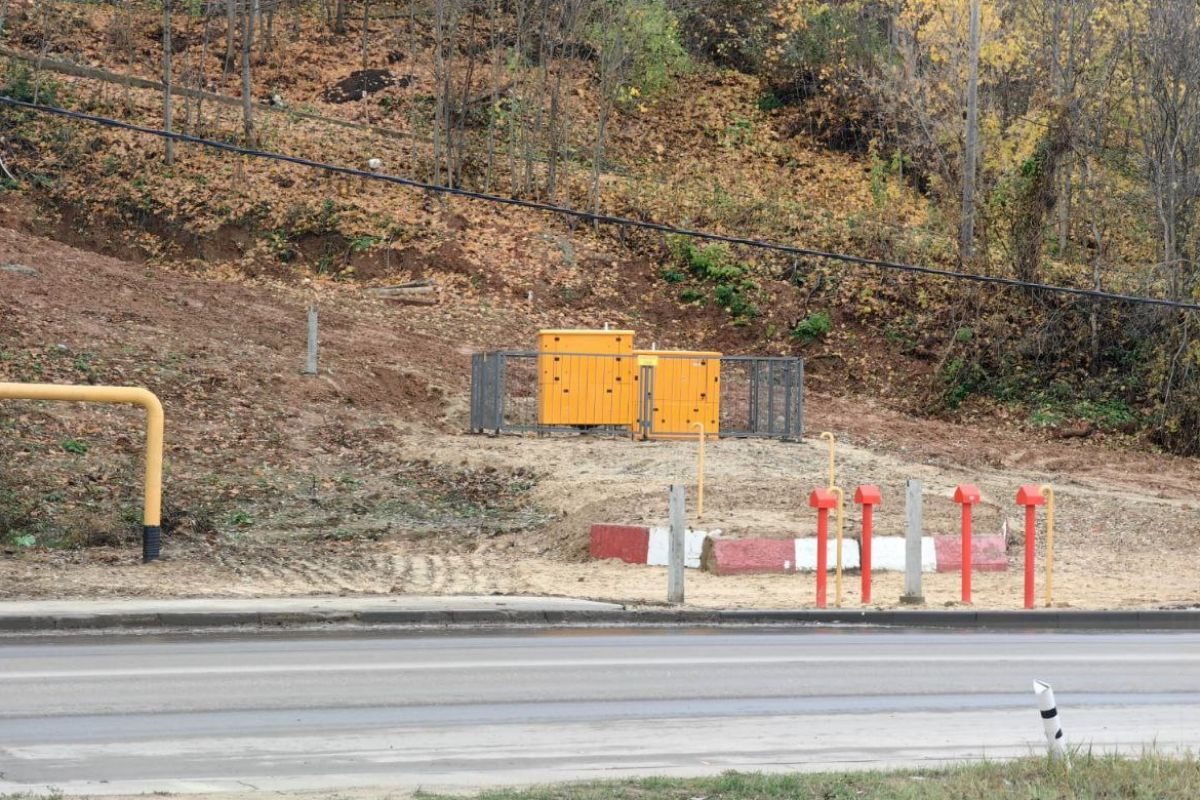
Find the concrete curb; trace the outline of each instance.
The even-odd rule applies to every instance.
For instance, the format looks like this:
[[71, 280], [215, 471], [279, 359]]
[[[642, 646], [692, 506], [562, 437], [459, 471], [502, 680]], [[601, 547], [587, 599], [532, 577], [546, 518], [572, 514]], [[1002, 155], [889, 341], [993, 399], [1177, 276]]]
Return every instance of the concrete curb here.
[[340, 625], [429, 627], [622, 626], [864, 625], [934, 629], [1117, 630], [1200, 630], [1200, 609], [1190, 610], [1042, 611], [886, 609], [805, 609], [721, 610], [646, 608], [625, 610], [473, 610], [450, 611], [394, 610], [286, 612], [166, 612], [154, 614], [113, 612], [69, 615], [0, 615], [0, 634], [25, 634], [55, 632], [161, 630], [306, 627]]

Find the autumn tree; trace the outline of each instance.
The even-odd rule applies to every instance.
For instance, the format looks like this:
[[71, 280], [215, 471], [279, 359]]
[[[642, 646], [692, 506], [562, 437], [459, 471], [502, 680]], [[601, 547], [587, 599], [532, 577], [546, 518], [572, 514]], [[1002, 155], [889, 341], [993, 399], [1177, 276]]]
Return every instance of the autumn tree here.
[[1138, 135], [1145, 166], [1145, 172], [1159, 227], [1161, 266], [1166, 276], [1170, 297], [1181, 299], [1191, 296], [1196, 278], [1195, 244], [1192, 236], [1200, 191], [1200, 13], [1194, 0], [1155, 0], [1144, 5], [1145, 25], [1133, 36], [1133, 72], [1134, 127]]

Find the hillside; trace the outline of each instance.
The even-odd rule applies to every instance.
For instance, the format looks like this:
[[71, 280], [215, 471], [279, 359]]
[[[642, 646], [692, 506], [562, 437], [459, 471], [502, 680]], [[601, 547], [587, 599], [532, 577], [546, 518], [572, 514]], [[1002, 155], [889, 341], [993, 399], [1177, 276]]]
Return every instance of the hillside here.
[[[987, 309], [1004, 301], [975, 289], [813, 260], [777, 258], [747, 249], [697, 244], [694, 251], [662, 236], [444, 197], [181, 145], [174, 166], [164, 169], [162, 144], [142, 135], [15, 113], [11, 163], [30, 170], [16, 191], [34, 203], [53, 237], [100, 252], [215, 276], [246, 276], [294, 285], [307, 278], [375, 285], [433, 276], [450, 302], [486, 297], [500, 305], [533, 297], [533, 308], [634, 325], [664, 345], [699, 346], [735, 353], [808, 355], [814, 385], [870, 393], [909, 411], [959, 411], [955, 362], [972, 346], [960, 340], [964, 329], [992, 339]], [[830, 150], [806, 133], [804, 109], [763, 103], [769, 89], [763, 79], [696, 62], [662, 95], [615, 107], [600, 180], [603, 212], [862, 255], [952, 264], [954, 239], [929, 220], [928, 202], [902, 177], [858, 154]], [[280, 38], [254, 62], [254, 94], [261, 146], [291, 155], [360, 168], [376, 157], [385, 172], [439, 182], [428, 130], [417, 111], [435, 89], [427, 44], [381, 21], [373, 26], [369, 66], [391, 82], [361, 102], [330, 102], [330, 92], [361, 73], [345, 59], [343, 41], [331, 41], [316, 25]], [[41, 85], [41, 98], [149, 125], [161, 124], [162, 93], [120, 85], [120, 72], [152, 80], [161, 21], [145, 11], [132, 16], [127, 53], [111, 34], [124, 12], [105, 6], [54, 5], [57, 24], [31, 14], [12, 17], [8, 39], [20, 53], [44, 45], [46, 58], [110, 69], [116, 82], [74, 77], [46, 68], [35, 80], [31, 60], [10, 59], [7, 92], [31, 99]], [[576, 58], [561, 69], [581, 124], [569, 125], [576, 154], [559, 163], [551, 190], [544, 157], [519, 162], [476, 129], [466, 141], [469, 187], [583, 208], [592, 207], [587, 147], [586, 116], [600, 102], [589, 61]], [[238, 78], [200, 38], [201, 19], [187, 19], [176, 56], [207, 76], [207, 89], [237, 96]], [[198, 107], [189, 131], [216, 139], [236, 139], [240, 121], [238, 108], [211, 103]], [[1069, 423], [1078, 410], [1055, 396], [1051, 418]], [[987, 397], [968, 410], [993, 414], [996, 404]], [[258, 101], [274, 94], [287, 105], [282, 111]], [[1016, 319], [1033, 325], [1038, 312], [1031, 308]], [[699, 262], [721, 264], [721, 273], [706, 271]]]

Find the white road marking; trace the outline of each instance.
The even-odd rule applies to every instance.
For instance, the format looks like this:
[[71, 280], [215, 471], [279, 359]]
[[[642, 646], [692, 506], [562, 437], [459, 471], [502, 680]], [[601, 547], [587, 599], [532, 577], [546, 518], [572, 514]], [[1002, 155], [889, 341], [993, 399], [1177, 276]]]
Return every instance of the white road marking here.
[[4, 682], [104, 678], [276, 674], [414, 672], [455, 670], [544, 669], [571, 669], [605, 667], [666, 667], [792, 664], [858, 664], [1035, 663], [1042, 667], [1051, 664], [1103, 663], [1130, 664], [1154, 662], [1187, 664], [1200, 662], [1200, 653], [1050, 654], [1030, 654], [1021, 655], [957, 655], [953, 654], [850, 656], [843, 655], [811, 656], [731, 656], [575, 659], [408, 662], [198, 666], [26, 671], [9, 672], [0, 676]]

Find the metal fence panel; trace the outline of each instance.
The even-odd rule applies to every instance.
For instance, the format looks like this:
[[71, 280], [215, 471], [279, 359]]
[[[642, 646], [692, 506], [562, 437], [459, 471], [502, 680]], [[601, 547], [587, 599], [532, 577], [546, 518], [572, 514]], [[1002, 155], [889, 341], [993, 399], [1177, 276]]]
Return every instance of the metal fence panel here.
[[725, 437], [765, 437], [795, 440], [802, 438], [804, 430], [803, 400], [804, 376], [802, 359], [786, 357], [722, 356], [722, 390], [720, 436]]
[[[496, 351], [472, 356], [470, 428], [474, 432], [551, 433], [562, 432], [627, 436], [646, 431], [660, 436], [672, 432], [655, 429], [654, 412], [669, 405], [687, 404], [683, 416], [693, 411], [703, 420], [705, 395], [717, 381], [715, 372], [704, 366], [704, 356], [690, 354], [653, 353], [660, 367], [641, 366], [633, 373], [638, 384], [630, 424], [590, 424], [581, 417], [578, 424], [564, 424], [560, 415], [555, 424], [547, 424], [542, 395], [552, 383], [543, 375], [545, 354], [534, 351]], [[719, 360], [719, 436], [732, 438], [757, 437], [800, 440], [804, 431], [804, 360], [787, 357], [721, 356]], [[628, 359], [630, 355], [561, 353], [577, 365], [587, 364], [588, 374], [613, 375], [616, 359]], [[659, 372], [672, 375], [669, 385], [660, 380]], [[690, 364], [669, 359], [689, 359]], [[676, 435], [692, 435], [689, 430]]]

